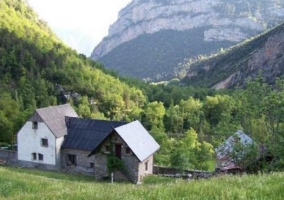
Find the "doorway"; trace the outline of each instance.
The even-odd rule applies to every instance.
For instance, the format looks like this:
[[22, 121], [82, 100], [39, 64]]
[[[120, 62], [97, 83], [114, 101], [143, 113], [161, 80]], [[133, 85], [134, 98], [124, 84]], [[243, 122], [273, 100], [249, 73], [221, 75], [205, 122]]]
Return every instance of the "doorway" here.
[[120, 160], [121, 158], [121, 151], [122, 145], [120, 144], [115, 144], [115, 156], [119, 158]]

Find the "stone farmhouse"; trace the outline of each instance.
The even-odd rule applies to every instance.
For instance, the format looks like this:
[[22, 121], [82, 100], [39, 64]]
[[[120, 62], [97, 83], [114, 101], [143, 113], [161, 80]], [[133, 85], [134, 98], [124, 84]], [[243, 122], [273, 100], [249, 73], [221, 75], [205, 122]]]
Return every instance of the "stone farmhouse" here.
[[25, 167], [35, 167], [50, 170], [64, 170], [73, 172], [77, 172], [93, 176], [98, 180], [109, 176], [110, 171], [109, 164], [112, 158], [117, 160], [122, 164], [120, 168], [115, 166], [111, 169], [114, 175], [114, 180], [126, 180], [135, 183], [139, 183], [147, 175], [153, 173], [153, 155], [160, 147], [159, 145], [138, 120], [129, 123], [124, 122], [78, 118], [77, 114], [69, 104], [64, 105], [54, 106], [38, 109], [35, 112], [24, 125], [17, 134], [18, 144], [18, 163]]

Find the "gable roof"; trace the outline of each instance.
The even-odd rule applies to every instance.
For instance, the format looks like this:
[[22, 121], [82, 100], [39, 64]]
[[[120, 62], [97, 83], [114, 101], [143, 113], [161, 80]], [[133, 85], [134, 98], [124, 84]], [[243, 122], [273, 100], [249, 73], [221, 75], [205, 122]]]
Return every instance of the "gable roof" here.
[[236, 133], [231, 136], [222, 144], [217, 148], [215, 150], [217, 157], [217, 159], [221, 160], [222, 159], [230, 159], [229, 156], [229, 154], [233, 151], [235, 143], [235, 141], [238, 137], [240, 143], [245, 146], [248, 145], [253, 144], [253, 140], [247, 135], [242, 131], [240, 130], [239, 129]]
[[140, 122], [137, 120], [122, 126], [120, 126], [114, 129], [117, 133], [124, 141], [141, 162], [157, 151], [160, 147], [159, 145], [154, 139], [148, 132]]
[[104, 120], [88, 119], [76, 118], [70, 117], [72, 118], [66, 118], [67, 130], [68, 133], [64, 140], [63, 145], [62, 143], [62, 148], [67, 148], [78, 149], [87, 151], [91, 151], [98, 147], [101, 143], [110, 133], [113, 129], [113, 128], [126, 124], [127, 122], [110, 121]]
[[75, 111], [71, 106], [70, 104], [65, 104], [63, 105], [53, 106], [37, 109], [36, 110], [34, 114], [30, 119], [30, 121], [37, 121], [44, 122], [51, 131], [55, 136], [56, 138], [61, 137], [67, 134], [67, 130], [65, 122], [65, 117], [67, 116], [74, 117], [78, 117], [77, 113]]

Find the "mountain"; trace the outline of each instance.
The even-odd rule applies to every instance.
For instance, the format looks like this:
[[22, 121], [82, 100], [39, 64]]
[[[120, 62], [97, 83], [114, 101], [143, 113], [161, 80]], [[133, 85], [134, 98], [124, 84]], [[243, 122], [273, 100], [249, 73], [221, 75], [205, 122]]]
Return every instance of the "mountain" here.
[[83, 54], [87, 56], [90, 56], [93, 49], [93, 45], [96, 41], [97, 40], [93, 37], [92, 37], [91, 33], [88, 34], [84, 31], [74, 28], [63, 28], [55, 27], [54, 30], [56, 34], [64, 43], [73, 48], [79, 53]]
[[217, 89], [228, 88], [232, 88], [236, 86], [242, 86], [249, 80], [255, 78], [260, 72], [265, 82], [271, 84], [275, 83], [276, 77], [281, 77], [284, 73], [284, 23], [277, 27], [251, 40], [248, 40], [220, 54], [207, 59], [202, 60], [198, 62], [185, 62], [182, 64], [185, 68], [189, 68], [187, 75], [183, 80], [184, 83], [197, 86], [210, 87]]
[[96, 60], [102, 63], [107, 67], [118, 71], [121, 75], [137, 77], [148, 81], [170, 79], [179, 75], [179, 69], [175, 67], [186, 58], [194, 58], [201, 54], [209, 54], [234, 45], [244, 40], [278, 24], [284, 19], [284, 2], [277, 0], [209, 0], [133, 0], [130, 4], [120, 11], [118, 20], [109, 28], [109, 33], [98, 46], [97, 45], [91, 55], [92, 59]]

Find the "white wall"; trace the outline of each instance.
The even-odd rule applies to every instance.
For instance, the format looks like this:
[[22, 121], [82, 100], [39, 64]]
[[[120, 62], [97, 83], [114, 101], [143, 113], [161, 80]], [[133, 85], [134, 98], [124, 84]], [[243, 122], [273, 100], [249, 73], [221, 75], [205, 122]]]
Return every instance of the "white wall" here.
[[[55, 150], [56, 146], [55, 137], [48, 128], [45, 123], [41, 122], [38, 122], [38, 129], [36, 130], [32, 129], [32, 127], [33, 123], [29, 121], [25, 123], [25, 124], [18, 133], [17, 138], [18, 136], [18, 160], [26, 161], [45, 164], [54, 165], [56, 165], [56, 152]], [[33, 160], [32, 157], [32, 153], [37, 153], [43, 154], [43, 161], [38, 160], [38, 154], [37, 156], [37, 160]], [[48, 145], [49, 146], [45, 147], [41, 145], [41, 139], [43, 138], [48, 139]]]
[[55, 151], [57, 160], [56, 158], [56, 161], [58, 169], [60, 169], [62, 167], [61, 164], [62, 163], [61, 160], [62, 159], [61, 156], [61, 147], [64, 140], [64, 137], [59, 137], [61, 138], [57, 138], [56, 141], [56, 149]]

